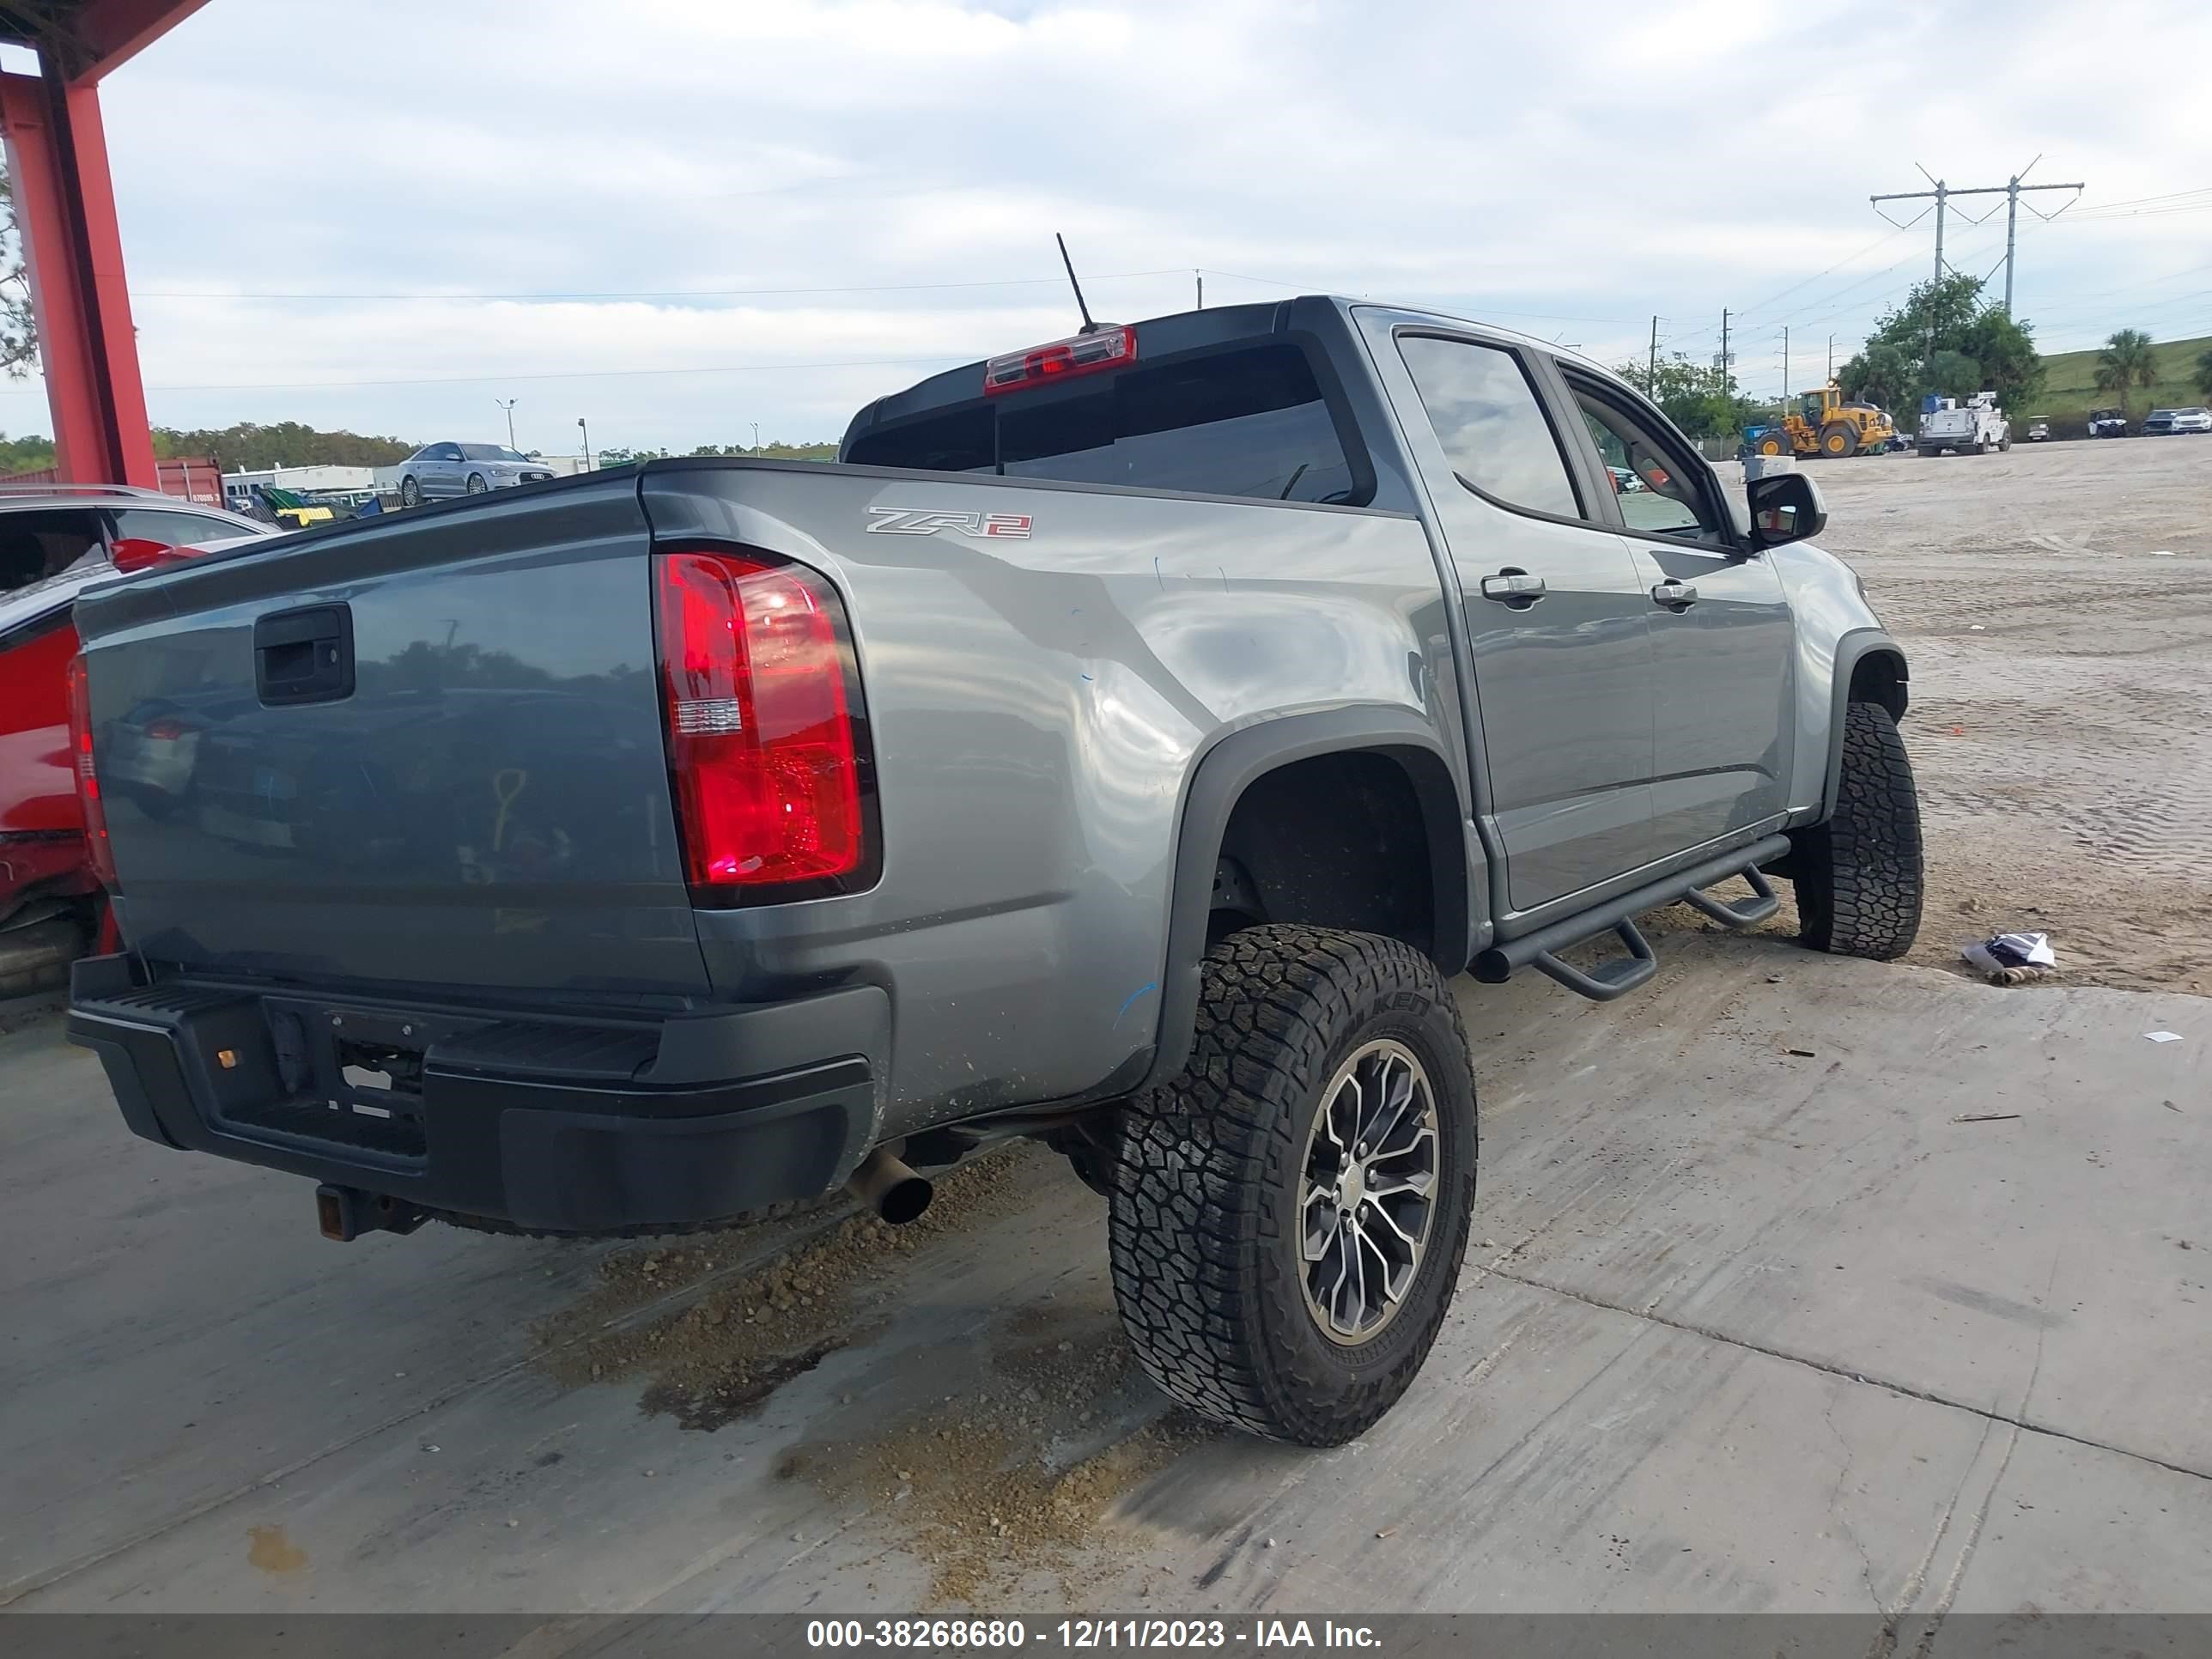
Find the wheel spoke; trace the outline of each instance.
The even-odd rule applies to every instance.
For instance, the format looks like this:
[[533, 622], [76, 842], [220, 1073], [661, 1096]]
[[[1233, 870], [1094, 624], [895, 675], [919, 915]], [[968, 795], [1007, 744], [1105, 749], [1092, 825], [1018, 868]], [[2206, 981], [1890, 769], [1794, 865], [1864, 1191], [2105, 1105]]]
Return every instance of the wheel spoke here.
[[1302, 1252], [1304, 1260], [1309, 1263], [1321, 1262], [1325, 1257], [1329, 1245], [1338, 1232], [1340, 1224], [1335, 1210], [1333, 1194], [1325, 1190], [1318, 1188], [1310, 1193], [1305, 1204], [1302, 1231]]
[[1392, 1062], [1386, 1060], [1380, 1092], [1382, 1097], [1375, 1115], [1377, 1121], [1363, 1128], [1360, 1139], [1377, 1156], [1398, 1128], [1416, 1095], [1415, 1080], [1411, 1066], [1397, 1061], [1395, 1073], [1390, 1068]]
[[1378, 1219], [1389, 1227], [1411, 1252], [1418, 1252], [1419, 1243], [1418, 1234], [1408, 1231], [1387, 1208], [1378, 1202], [1373, 1201], [1374, 1195], [1370, 1194], [1370, 1202], [1364, 1206], [1358, 1220], [1362, 1225], [1362, 1237], [1365, 1237], [1364, 1224], [1368, 1218]]

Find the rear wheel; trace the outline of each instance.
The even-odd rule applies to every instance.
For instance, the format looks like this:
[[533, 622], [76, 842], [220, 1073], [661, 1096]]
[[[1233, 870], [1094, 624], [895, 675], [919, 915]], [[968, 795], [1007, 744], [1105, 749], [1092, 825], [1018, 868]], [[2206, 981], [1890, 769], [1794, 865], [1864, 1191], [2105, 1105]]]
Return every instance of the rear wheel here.
[[1854, 454], [1858, 446], [1858, 434], [1855, 428], [1844, 422], [1832, 422], [1822, 428], [1820, 436], [1820, 449], [1822, 455], [1831, 458], [1844, 458]]
[[1773, 457], [1786, 453], [1789, 447], [1784, 440], [1777, 434], [1768, 434], [1761, 437], [1757, 446], [1757, 452], [1760, 456]]
[[1845, 708], [1840, 774], [1833, 810], [1826, 822], [1794, 833], [1792, 865], [1802, 943], [1814, 950], [1881, 960], [1893, 960], [1908, 951], [1918, 931], [1925, 889], [1921, 826], [1911, 762], [1893, 716], [1878, 703], [1851, 701]]
[[1206, 955], [1194, 1049], [1180, 1077], [1127, 1105], [1114, 1172], [1109, 1231], [1113, 1276], [1124, 1328], [1146, 1371], [1172, 1397], [1212, 1419], [1273, 1438], [1315, 1446], [1341, 1444], [1376, 1422], [1411, 1385], [1443, 1321], [1466, 1250], [1475, 1183], [1479, 1134], [1465, 1033], [1448, 985], [1432, 962], [1395, 939], [1323, 929], [1267, 926], [1229, 935]]

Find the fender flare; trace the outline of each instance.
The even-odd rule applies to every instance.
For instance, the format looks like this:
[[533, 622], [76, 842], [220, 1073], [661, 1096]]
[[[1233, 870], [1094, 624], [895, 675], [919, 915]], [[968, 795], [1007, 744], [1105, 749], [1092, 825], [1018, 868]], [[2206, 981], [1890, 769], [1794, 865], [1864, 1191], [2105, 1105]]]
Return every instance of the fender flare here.
[[1473, 885], [1468, 867], [1465, 814], [1445, 749], [1428, 720], [1411, 708], [1374, 704], [1281, 716], [1231, 731], [1202, 751], [1188, 776], [1173, 860], [1158, 1040], [1150, 1066], [1133, 1093], [1154, 1088], [1182, 1070], [1193, 1045], [1216, 867], [1230, 817], [1246, 789], [1257, 779], [1287, 764], [1334, 753], [1375, 752], [1389, 756], [1404, 769], [1422, 809], [1431, 860], [1433, 949], [1447, 975], [1461, 972], [1468, 962]]
[[1819, 821], [1825, 823], [1833, 811], [1839, 787], [1846, 708], [1850, 699], [1850, 688], [1862, 664], [1870, 658], [1887, 657], [1894, 662], [1888, 676], [1892, 695], [1879, 699], [1896, 720], [1902, 720], [1907, 707], [1908, 666], [1903, 649], [1885, 629], [1867, 627], [1849, 631], [1838, 640], [1831, 678], [1831, 706], [1827, 735], [1827, 753]]

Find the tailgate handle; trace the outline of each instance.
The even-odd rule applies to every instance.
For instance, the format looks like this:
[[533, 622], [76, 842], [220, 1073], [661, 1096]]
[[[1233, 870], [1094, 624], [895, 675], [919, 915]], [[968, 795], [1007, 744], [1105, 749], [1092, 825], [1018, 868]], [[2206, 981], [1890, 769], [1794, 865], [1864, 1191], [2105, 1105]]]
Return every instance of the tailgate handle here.
[[266, 615], [255, 621], [254, 638], [257, 693], [264, 707], [338, 700], [349, 696], [356, 687], [352, 619], [349, 605], [339, 604], [307, 607]]

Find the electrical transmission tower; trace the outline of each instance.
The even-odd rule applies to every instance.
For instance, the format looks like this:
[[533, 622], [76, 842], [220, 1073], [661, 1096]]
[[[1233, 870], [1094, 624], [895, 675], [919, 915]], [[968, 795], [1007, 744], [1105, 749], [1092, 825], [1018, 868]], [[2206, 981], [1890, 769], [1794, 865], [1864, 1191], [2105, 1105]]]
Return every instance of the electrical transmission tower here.
[[[1872, 196], [1869, 199], [1880, 214], [1882, 202], [1933, 198], [1935, 219], [1935, 276], [1940, 280], [1945, 273], [1944, 238], [1947, 205], [1954, 198], [2002, 194], [2007, 199], [2004, 308], [2008, 318], [2012, 313], [2015, 253], [2016, 217], [2021, 195], [2036, 191], [2066, 190], [2078, 193], [2087, 186], [2080, 182], [2024, 185], [2021, 181], [2041, 158], [2039, 155], [2003, 185], [1955, 189], [1919, 167], [1935, 187], [1932, 191]], [[2046, 221], [2058, 216], [2041, 214], [2031, 203], [2028, 210]], [[1881, 216], [1893, 224], [1899, 223], [1883, 212]], [[1990, 215], [1968, 221], [1978, 225]], [[1905, 222], [1900, 229], [1914, 223], [1916, 220]]]

